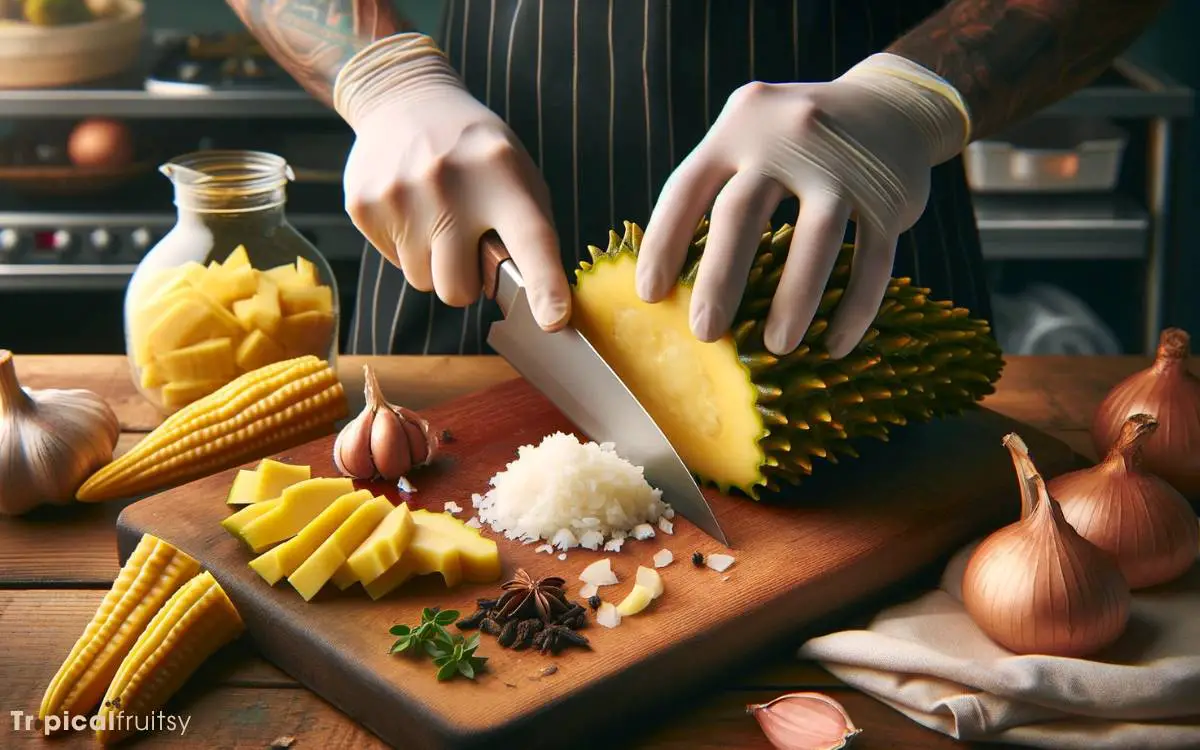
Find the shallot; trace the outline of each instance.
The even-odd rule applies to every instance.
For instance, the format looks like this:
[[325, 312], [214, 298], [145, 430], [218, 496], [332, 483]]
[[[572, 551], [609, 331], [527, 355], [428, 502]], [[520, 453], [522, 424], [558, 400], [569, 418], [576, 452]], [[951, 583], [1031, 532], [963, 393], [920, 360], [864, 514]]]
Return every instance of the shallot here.
[[812, 692], [786, 694], [764, 704], [747, 705], [747, 712], [756, 719], [770, 743], [780, 750], [838, 750], [847, 746], [861, 731], [854, 724], [843, 706], [831, 697]]

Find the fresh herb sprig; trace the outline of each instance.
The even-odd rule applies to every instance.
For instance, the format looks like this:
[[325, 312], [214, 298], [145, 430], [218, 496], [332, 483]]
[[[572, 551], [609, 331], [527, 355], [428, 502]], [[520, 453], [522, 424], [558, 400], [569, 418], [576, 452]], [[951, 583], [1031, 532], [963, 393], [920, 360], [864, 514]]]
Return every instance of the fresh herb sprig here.
[[437, 608], [424, 608], [420, 623], [415, 627], [401, 624], [391, 627], [390, 633], [398, 637], [390, 650], [391, 654], [406, 653], [424, 654], [431, 657], [438, 668], [437, 677], [440, 681], [448, 680], [459, 674], [472, 680], [487, 662], [487, 658], [474, 655], [480, 643], [479, 633], [475, 633], [467, 637], [451, 633], [445, 629], [459, 618], [459, 612], [454, 610], [441, 611]]

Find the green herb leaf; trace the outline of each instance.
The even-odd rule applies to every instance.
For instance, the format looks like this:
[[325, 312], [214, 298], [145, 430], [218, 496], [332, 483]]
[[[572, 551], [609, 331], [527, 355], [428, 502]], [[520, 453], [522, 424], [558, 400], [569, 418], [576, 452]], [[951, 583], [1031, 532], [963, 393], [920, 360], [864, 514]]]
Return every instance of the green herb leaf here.
[[428, 641], [423, 644], [425, 652], [432, 657], [439, 657], [443, 655], [450, 655], [451, 652], [443, 648], [437, 643]]
[[421, 615], [422, 623], [432, 622], [436, 616], [436, 611], [431, 608], [424, 608]]
[[474, 651], [480, 644], [480, 633], [475, 632], [465, 639], [465, 649], [469, 651]]
[[456, 661], [458, 672], [469, 679], [474, 679], [475, 673], [473, 666], [468, 659], [465, 661]]
[[401, 639], [394, 644], [391, 650], [392, 654], [400, 653], [408, 649], [411, 645], [412, 641], [408, 639]]
[[444, 681], [450, 679], [458, 673], [457, 663], [453, 661], [449, 661], [440, 667], [437, 673], [437, 679], [440, 681]]
[[434, 659], [434, 664], [439, 667], [443, 666], [448, 663], [452, 662], [453, 660], [452, 656], [448, 655], [443, 655]]
[[410, 634], [410, 626], [401, 624], [392, 627], [389, 632], [393, 635], [400, 636], [404, 636]]
[[442, 626], [450, 625], [457, 621], [459, 616], [459, 612], [455, 610], [447, 610], [436, 613], [433, 621]]

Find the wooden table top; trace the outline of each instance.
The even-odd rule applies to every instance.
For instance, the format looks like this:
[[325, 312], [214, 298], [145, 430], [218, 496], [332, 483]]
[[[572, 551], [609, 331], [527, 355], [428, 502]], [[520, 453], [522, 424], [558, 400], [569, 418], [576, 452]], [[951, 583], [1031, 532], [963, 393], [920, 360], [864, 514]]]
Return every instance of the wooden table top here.
[[[114, 526], [119, 504], [44, 509], [24, 518], [0, 520], [0, 708], [36, 713], [46, 684], [90, 618], [117, 571]], [[265, 748], [281, 737], [295, 737], [295, 750], [383, 747], [375, 737], [254, 654], [250, 646], [238, 642], [210, 660], [173, 701], [169, 712], [191, 718], [186, 734], [147, 735], [136, 746]], [[921, 727], [885, 705], [842, 684], [814, 663], [800, 661], [790, 651], [772, 654], [684, 704], [664, 704], [662, 724], [631, 738], [631, 746], [648, 748], [771, 747], [744, 706], [790, 692], [818, 689], [841, 701], [863, 733], [855, 740], [854, 750], [984, 748], [1002, 750], [1002, 746], [961, 743]], [[984, 405], [1060, 438], [1084, 456], [1095, 459], [1088, 433], [1092, 412], [1112, 384], [1148, 363], [1141, 357], [1010, 357], [997, 391]], [[505, 362], [493, 357], [342, 357], [338, 367], [348, 392], [361, 403], [362, 365], [370, 362], [390, 398], [413, 408], [423, 408], [482, 388], [516, 375]], [[16, 356], [21, 383], [30, 388], [73, 387], [90, 389], [106, 398], [120, 417], [122, 432], [117, 452], [125, 451], [159, 422], [154, 410], [135, 392], [125, 358], [113, 356]], [[16, 731], [10, 719], [0, 716], [0, 747], [42, 746], [40, 732]], [[55, 747], [93, 747], [91, 736], [84, 732]]]

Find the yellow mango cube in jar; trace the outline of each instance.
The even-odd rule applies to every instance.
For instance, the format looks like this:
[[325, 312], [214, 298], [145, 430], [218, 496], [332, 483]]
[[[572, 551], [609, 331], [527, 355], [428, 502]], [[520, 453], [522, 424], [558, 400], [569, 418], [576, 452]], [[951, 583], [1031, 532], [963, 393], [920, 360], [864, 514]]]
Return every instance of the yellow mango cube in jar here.
[[288, 223], [284, 209], [290, 170], [282, 158], [259, 151], [206, 151], [178, 157], [162, 168], [174, 184], [178, 223], [145, 257], [130, 282], [125, 304], [126, 349], [136, 387], [166, 415], [214, 391], [243, 374], [286, 359], [312, 354], [335, 365], [340, 310], [336, 280], [324, 256]]

